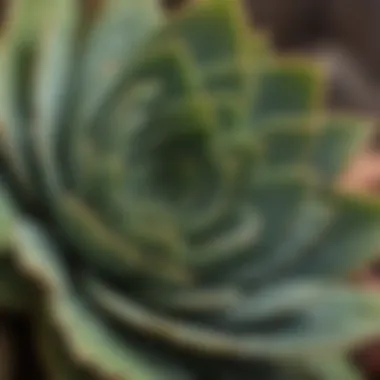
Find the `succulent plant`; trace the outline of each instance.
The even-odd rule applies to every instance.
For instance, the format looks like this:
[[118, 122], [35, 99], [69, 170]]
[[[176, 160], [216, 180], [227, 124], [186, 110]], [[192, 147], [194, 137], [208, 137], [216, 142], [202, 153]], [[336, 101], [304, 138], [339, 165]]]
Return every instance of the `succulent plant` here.
[[323, 78], [317, 66], [298, 57], [275, 57], [265, 36], [256, 30], [252, 33], [237, 2], [226, 0], [202, 0], [170, 19], [164, 17], [156, 0], [102, 0], [91, 13], [75, 0], [13, 0], [2, 30], [0, 60], [0, 113], [3, 155], [0, 206], [0, 305], [3, 310], [25, 314], [32, 320], [35, 348], [47, 379], [193, 380], [208, 379], [330, 380], [362, 378], [348, 358], [352, 350], [380, 331], [380, 298], [348, 281], [350, 274], [374, 261], [380, 238], [380, 201], [345, 193], [336, 185], [338, 177], [365, 142], [372, 128], [366, 119], [345, 115], [327, 115], [323, 108]]

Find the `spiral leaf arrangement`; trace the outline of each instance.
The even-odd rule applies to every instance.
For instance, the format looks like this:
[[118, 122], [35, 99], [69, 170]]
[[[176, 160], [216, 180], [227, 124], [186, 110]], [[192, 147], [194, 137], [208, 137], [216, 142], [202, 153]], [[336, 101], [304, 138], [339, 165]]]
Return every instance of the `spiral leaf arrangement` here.
[[[327, 115], [323, 109], [323, 81], [317, 66], [298, 58], [275, 58], [264, 36], [256, 31], [252, 33], [237, 2], [228, 0], [204, 0], [169, 21], [163, 16], [155, 0], [104, 0], [92, 14], [75, 0], [13, 0], [1, 33], [0, 70], [0, 114], [4, 160], [0, 202], [0, 305], [3, 309], [27, 314], [33, 322], [35, 346], [47, 379], [168, 380], [232, 379], [307, 380], [362, 379], [348, 358], [353, 349], [380, 331], [380, 298], [347, 282], [348, 275], [374, 261], [380, 240], [380, 201], [341, 193], [336, 185], [338, 177], [365, 142], [371, 129], [366, 120], [342, 115]], [[42, 218], [28, 212], [21, 199], [47, 211]]]

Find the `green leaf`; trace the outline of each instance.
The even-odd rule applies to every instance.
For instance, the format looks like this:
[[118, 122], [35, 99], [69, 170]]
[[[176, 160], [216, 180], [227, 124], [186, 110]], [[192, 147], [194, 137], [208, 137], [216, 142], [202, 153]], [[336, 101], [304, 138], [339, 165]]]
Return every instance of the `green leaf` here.
[[335, 215], [327, 232], [315, 243], [315, 247], [305, 254], [298, 264], [292, 271], [292, 275], [332, 278], [346, 276], [363, 268], [374, 262], [378, 257], [378, 251], [380, 243], [380, 236], [379, 232], [380, 226], [380, 205], [377, 199], [367, 199], [357, 196], [348, 196], [337, 195], [332, 198], [331, 207]]
[[[160, 357], [150, 355], [148, 350], [142, 350], [137, 346], [130, 345], [106, 327], [90, 310], [70, 283], [68, 275], [64, 270], [64, 263], [59, 259], [60, 254], [55, 245], [46, 236], [37, 225], [25, 221], [17, 226], [16, 253], [18, 275], [30, 279], [31, 287], [43, 284], [41, 297], [43, 309], [33, 313], [39, 319], [35, 320], [36, 330], [41, 335], [36, 338], [50, 341], [49, 349], [54, 353], [59, 353], [59, 357], [54, 358], [55, 368], [50, 368], [56, 376], [61, 372], [66, 373], [71, 378], [72, 374], [79, 377], [81, 368], [90, 373], [97, 370], [100, 375], [110, 378], [114, 376], [124, 380], [134, 378], [143, 380], [170, 379], [192, 379], [178, 369], [174, 363], [160, 362]], [[56, 347], [64, 342], [68, 351], [64, 356], [61, 350]], [[55, 331], [50, 331], [53, 326]], [[68, 363], [71, 367], [67, 368]]]
[[250, 122], [253, 123], [252, 128], [259, 128], [267, 118], [296, 116], [301, 117], [312, 117], [315, 112], [319, 112], [322, 106], [321, 81], [319, 70], [309, 63], [293, 60], [279, 61], [259, 68], [254, 72], [255, 76], [254, 79], [253, 96], [250, 114]]
[[358, 153], [362, 151], [368, 140], [372, 124], [369, 120], [361, 120], [354, 117], [350, 118], [348, 117], [334, 116], [321, 120], [320, 134], [315, 147], [312, 162], [316, 167], [320, 175], [321, 180], [325, 182], [330, 182], [336, 180], [341, 173], [345, 170]]

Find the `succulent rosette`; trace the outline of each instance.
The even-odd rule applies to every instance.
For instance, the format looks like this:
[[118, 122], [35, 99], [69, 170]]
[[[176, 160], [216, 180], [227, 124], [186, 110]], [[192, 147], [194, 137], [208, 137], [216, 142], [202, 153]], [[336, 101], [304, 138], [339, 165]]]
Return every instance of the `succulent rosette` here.
[[[369, 121], [354, 116], [326, 114], [323, 103], [324, 87], [321, 72], [314, 63], [297, 57], [276, 57], [263, 34], [251, 30], [237, 1], [204, 0], [167, 20], [155, 0], [102, 0], [92, 14], [75, 0], [13, 0], [1, 33], [0, 69], [0, 117], [2, 128], [3, 175], [1, 205], [0, 307], [28, 315], [33, 322], [35, 346], [47, 379], [195, 380], [208, 379], [330, 380], [362, 378], [348, 358], [352, 350], [380, 331], [380, 300], [377, 295], [348, 283], [349, 275], [376, 260], [380, 236], [380, 201], [347, 194], [338, 189], [337, 180], [350, 161], [363, 146], [371, 130]], [[40, 213], [31, 213], [25, 201]]]

